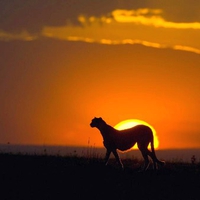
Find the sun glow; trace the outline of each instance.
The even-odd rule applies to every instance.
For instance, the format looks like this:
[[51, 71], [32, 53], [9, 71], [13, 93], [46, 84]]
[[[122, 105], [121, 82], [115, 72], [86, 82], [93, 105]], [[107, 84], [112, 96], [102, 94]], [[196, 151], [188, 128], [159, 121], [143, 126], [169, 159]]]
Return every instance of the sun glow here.
[[[155, 129], [150, 125], [147, 123], [141, 120], [133, 119], [127, 119], [129, 120], [125, 120], [121, 122], [114, 126], [114, 128], [118, 130], [122, 130], [126, 129], [131, 128], [137, 125], [142, 124], [150, 127], [153, 133], [154, 137], [154, 148], [157, 149], [159, 145], [158, 137], [157, 137]], [[133, 149], [137, 149], [138, 148], [137, 145], [137, 143], [133, 148]], [[150, 149], [150, 146], [149, 147]]]

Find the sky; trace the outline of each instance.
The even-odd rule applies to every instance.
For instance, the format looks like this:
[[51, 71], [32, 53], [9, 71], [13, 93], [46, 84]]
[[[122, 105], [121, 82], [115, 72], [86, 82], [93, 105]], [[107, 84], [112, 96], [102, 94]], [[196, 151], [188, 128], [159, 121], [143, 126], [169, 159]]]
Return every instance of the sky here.
[[0, 0], [0, 128], [0, 144], [24, 144], [86, 146], [94, 146], [99, 147], [103, 146], [101, 136], [97, 129], [92, 129], [89, 125], [93, 117], [101, 117], [109, 124], [113, 126], [124, 120], [131, 119], [136, 119], [144, 121], [151, 125], [156, 130], [160, 149], [181, 148], [200, 148], [200, 93], [200, 83], [199, 79], [200, 71], [200, 15], [199, 11], [200, 1], [188, 0], [99, 0], [14, 0]]

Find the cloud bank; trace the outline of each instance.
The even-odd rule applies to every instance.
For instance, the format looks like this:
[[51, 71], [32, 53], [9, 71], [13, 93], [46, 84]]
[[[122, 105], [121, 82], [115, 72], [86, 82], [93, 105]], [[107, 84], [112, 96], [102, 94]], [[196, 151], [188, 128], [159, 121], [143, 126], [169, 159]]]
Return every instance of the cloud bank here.
[[[45, 1], [32, 1], [16, 0], [15, 3], [9, 2], [0, 2], [0, 40], [8, 41], [13, 40], [20, 40], [29, 41], [43, 38], [44, 37], [70, 41], [82, 41], [92, 43], [97, 43], [110, 45], [125, 44], [140, 44], [157, 48], [171, 48], [177, 50], [181, 50], [188, 51], [200, 54], [200, 46], [197, 42], [200, 38], [200, 15], [197, 8], [192, 5], [190, 1], [185, 1], [180, 4], [169, 1], [163, 1], [161, 5], [158, 1], [152, 1], [151, 4], [143, 1], [129, 1], [129, 5], [126, 1], [118, 1], [114, 3], [110, 1], [103, 0], [98, 2], [89, 0], [84, 1], [84, 4], [81, 0], [57, 1], [53, 0]], [[187, 8], [193, 7], [193, 13]], [[173, 6], [169, 7], [170, 3], [173, 3]], [[187, 20], [184, 16], [188, 16]]]

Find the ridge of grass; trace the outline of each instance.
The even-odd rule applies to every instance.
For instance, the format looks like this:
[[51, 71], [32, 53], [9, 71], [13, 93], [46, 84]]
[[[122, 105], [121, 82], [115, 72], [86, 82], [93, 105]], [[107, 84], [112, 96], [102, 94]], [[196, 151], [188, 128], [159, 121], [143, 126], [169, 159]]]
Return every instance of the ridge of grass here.
[[125, 168], [122, 172], [118, 167], [114, 159], [110, 160], [109, 164], [106, 168], [102, 158], [88, 157], [79, 157], [76, 155], [67, 156], [35, 155], [9, 154], [0, 153], [0, 167], [1, 199], [76, 199], [80, 199], [84, 198], [91, 199], [172, 199], [199, 199], [200, 171], [200, 163], [167, 162], [165, 167], [155, 171], [150, 168], [148, 171], [141, 173], [137, 172], [142, 162], [136, 159], [124, 159], [123, 161]]

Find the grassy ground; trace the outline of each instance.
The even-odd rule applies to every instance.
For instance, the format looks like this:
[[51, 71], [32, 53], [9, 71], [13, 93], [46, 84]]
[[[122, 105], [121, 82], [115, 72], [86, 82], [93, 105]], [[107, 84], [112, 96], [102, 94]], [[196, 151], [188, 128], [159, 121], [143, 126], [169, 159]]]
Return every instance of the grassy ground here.
[[174, 163], [166, 163], [165, 167], [155, 172], [151, 168], [147, 171], [142, 173], [137, 171], [139, 166], [137, 160], [123, 160], [125, 167], [124, 171], [119, 170], [114, 160], [111, 160], [109, 166], [105, 167], [102, 159], [71, 157], [49, 156], [46, 155], [40, 156], [0, 154], [0, 182], [1, 186], [0, 199], [13, 199], [17, 200], [24, 199], [29, 200], [33, 199], [37, 200], [42, 199], [57, 199], [55, 200], [64, 199], [134, 199], [141, 200], [155, 199], [166, 200], [181, 200], [185, 199], [190, 200], [200, 199], [199, 187], [200, 185], [200, 163], [193, 164], [176, 162]]

